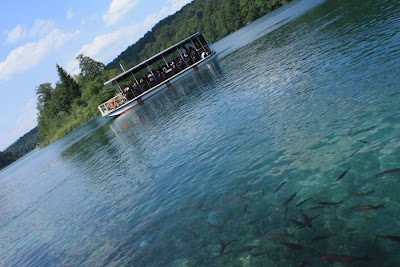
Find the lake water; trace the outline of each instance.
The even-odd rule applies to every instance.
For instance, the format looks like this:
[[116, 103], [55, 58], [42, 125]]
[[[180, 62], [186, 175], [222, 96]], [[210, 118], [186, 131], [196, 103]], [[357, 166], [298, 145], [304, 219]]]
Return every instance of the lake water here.
[[[7, 266], [256, 266], [328, 266], [324, 260], [354, 261], [353, 266], [398, 266], [400, 261], [400, 243], [375, 236], [400, 236], [400, 172], [389, 171], [400, 167], [400, 2], [396, 0], [348, 0], [304, 1], [293, 2], [215, 44], [219, 56], [216, 61], [149, 100], [143, 105], [115, 119], [97, 118], [61, 140], [42, 150], [36, 150], [0, 173], [0, 266]], [[335, 254], [356, 257], [346, 258], [326, 254]], [[367, 195], [355, 198], [352, 193]], [[303, 205], [295, 206], [310, 197]], [[310, 225], [307, 218], [314, 218]]]

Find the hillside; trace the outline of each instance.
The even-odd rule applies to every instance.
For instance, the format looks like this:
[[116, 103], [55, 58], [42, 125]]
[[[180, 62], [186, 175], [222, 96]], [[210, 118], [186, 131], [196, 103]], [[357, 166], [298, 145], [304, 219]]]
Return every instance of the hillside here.
[[7, 148], [4, 152], [10, 152], [12, 153], [18, 158], [23, 156], [31, 151], [36, 148], [39, 142], [39, 138], [38, 127], [36, 127], [21, 137], [15, 142]]
[[21, 137], [15, 142], [11, 145], [3, 152], [0, 151], [0, 169], [1, 169], [10, 164], [31, 151], [36, 148], [39, 142], [39, 138], [38, 127], [36, 127]]
[[164, 49], [193, 34], [198, 31], [203, 33], [210, 42], [212, 43], [224, 37], [268, 13], [273, 10], [289, 2], [290, 0], [196, 0], [188, 4], [175, 14], [164, 19], [158, 23], [137, 42], [129, 47], [110, 63], [105, 67], [108, 69], [119, 69], [119, 62], [124, 62], [125, 67], [131, 67]]

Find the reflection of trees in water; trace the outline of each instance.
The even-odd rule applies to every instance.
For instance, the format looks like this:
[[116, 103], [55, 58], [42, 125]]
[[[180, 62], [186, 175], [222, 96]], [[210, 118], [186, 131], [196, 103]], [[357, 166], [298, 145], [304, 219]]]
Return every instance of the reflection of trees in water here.
[[[155, 155], [148, 151], [148, 144], [159, 142], [159, 138], [167, 126], [174, 121], [176, 116], [180, 116], [179, 111], [184, 105], [186, 109], [193, 109], [198, 101], [202, 100], [201, 96], [215, 88], [215, 79], [221, 72], [218, 64], [215, 60], [209, 65], [203, 67], [175, 83], [169, 88], [152, 97], [141, 106], [137, 107], [109, 122], [70, 146], [61, 155], [62, 159], [74, 165], [82, 175], [84, 182], [94, 185], [104, 191], [110, 192], [109, 185], [115, 185], [121, 190], [127, 190], [120, 187], [124, 186], [134, 190], [141, 181], [148, 179], [157, 164], [154, 160]], [[116, 188], [110, 190], [115, 192]]]
[[110, 126], [111, 130], [116, 136], [130, 130], [134, 126], [141, 125], [145, 127], [155, 127], [159, 121], [163, 121], [166, 123], [177, 115], [176, 112], [183, 106], [188, 104], [194, 106], [196, 101], [202, 100], [200, 96], [209, 91], [215, 89], [216, 78], [222, 74], [221, 68], [215, 59], [198, 70], [178, 81], [172, 84], [172, 86], [160, 92], [143, 103], [144, 105], [136, 107], [116, 119]]

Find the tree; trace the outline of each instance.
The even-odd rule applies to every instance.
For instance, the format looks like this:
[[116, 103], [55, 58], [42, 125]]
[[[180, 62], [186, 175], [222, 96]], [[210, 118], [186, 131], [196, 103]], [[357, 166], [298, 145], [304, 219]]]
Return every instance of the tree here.
[[1, 169], [6, 166], [10, 164], [16, 160], [17, 158], [13, 153], [9, 152], [1, 152], [0, 150], [0, 169]]
[[60, 93], [63, 94], [65, 98], [65, 103], [68, 109], [72, 103], [76, 98], [80, 97], [81, 93], [80, 87], [78, 83], [61, 67], [58, 65], [56, 65], [59, 77], [59, 82], [56, 86], [61, 88], [59, 89], [65, 91]]
[[102, 63], [94, 60], [89, 57], [85, 56], [82, 53], [75, 58], [79, 61], [79, 67], [81, 71], [80, 77], [81, 76], [85, 76], [89, 78], [93, 78], [99, 75], [104, 71], [105, 65]]
[[51, 98], [51, 94], [53, 90], [51, 83], [42, 83], [44, 84], [40, 84], [36, 89], [37, 101], [37, 109], [40, 114], [44, 109], [46, 104], [48, 104]]

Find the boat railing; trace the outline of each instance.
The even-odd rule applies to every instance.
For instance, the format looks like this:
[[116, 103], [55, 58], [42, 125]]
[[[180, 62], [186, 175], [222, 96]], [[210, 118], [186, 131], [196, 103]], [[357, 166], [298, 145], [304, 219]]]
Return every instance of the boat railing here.
[[103, 116], [104, 116], [113, 111], [117, 109], [121, 106], [125, 104], [127, 100], [125, 96], [120, 93], [103, 103], [98, 106], [98, 108]]

